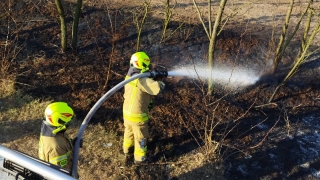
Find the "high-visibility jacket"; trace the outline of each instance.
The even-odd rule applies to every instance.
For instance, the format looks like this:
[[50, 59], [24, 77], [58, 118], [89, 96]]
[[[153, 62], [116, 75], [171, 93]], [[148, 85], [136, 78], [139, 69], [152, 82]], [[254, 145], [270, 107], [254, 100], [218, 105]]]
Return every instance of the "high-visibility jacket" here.
[[[143, 77], [143, 78], [136, 79], [126, 84], [124, 88], [125, 90], [124, 94], [123, 113], [124, 118], [130, 121], [135, 122], [143, 122], [148, 120], [149, 118], [149, 106], [151, 102], [152, 104], [152, 96], [154, 95], [158, 95], [163, 87], [165, 85], [161, 82], [159, 82], [147, 77]], [[126, 79], [132, 76], [137, 73], [137, 69], [131, 68], [130, 68], [127, 77], [126, 75]]]
[[39, 159], [41, 159], [52, 164], [58, 165], [59, 166], [70, 171], [72, 167], [72, 159], [73, 155], [72, 151], [73, 147], [71, 140], [68, 137], [64, 132], [58, 132], [57, 134], [53, 134], [54, 127], [51, 127], [44, 123], [42, 123], [40, 138], [39, 143], [39, 147], [38, 151]]

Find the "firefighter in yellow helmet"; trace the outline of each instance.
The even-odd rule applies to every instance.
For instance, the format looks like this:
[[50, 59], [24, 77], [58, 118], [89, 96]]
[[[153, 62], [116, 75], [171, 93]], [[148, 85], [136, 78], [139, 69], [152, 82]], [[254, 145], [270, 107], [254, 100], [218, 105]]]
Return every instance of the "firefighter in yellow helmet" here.
[[39, 145], [39, 149], [38, 154], [40, 159], [59, 166], [70, 171], [72, 167], [72, 156], [73, 144], [71, 140], [66, 134], [65, 132], [69, 122], [71, 121], [74, 115], [74, 111], [67, 103], [63, 102], [55, 102], [50, 104], [46, 107], [44, 115], [45, 115], [45, 119], [42, 123], [41, 130]]
[[[124, 132], [123, 149], [124, 154], [128, 157], [131, 149], [134, 149], [134, 162], [139, 163], [143, 162], [147, 159], [146, 155], [147, 149], [147, 139], [149, 135], [148, 131], [149, 111], [152, 106], [152, 96], [157, 95], [164, 89], [165, 85], [162, 81], [157, 81], [153, 79], [146, 77], [136, 79], [130, 82], [125, 85], [123, 109], [124, 126], [125, 128]], [[136, 52], [131, 56], [130, 65], [126, 79], [136, 74], [143, 73], [149, 70], [150, 59], [146, 53], [142, 52]]]

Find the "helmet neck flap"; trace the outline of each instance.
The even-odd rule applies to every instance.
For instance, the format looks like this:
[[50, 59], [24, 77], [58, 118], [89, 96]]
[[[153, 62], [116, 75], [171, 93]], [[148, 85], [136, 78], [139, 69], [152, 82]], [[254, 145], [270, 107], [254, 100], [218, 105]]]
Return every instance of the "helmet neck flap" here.
[[61, 126], [57, 127], [53, 126], [46, 121], [44, 119], [43, 123], [49, 128], [50, 128], [52, 134], [55, 135], [60, 132], [65, 131], [68, 125]]

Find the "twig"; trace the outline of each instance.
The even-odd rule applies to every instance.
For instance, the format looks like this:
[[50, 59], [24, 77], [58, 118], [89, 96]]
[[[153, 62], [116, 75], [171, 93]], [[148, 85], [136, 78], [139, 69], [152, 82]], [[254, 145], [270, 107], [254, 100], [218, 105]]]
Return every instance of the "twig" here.
[[[137, 166], [143, 166], [156, 165], [160, 165], [175, 164], [184, 164], [189, 163], [185, 161], [182, 162], [166, 162], [152, 163], [142, 163], [138, 165], [134, 165]], [[189, 162], [191, 163], [192, 163], [194, 162]]]
[[261, 110], [259, 108], [259, 113], [260, 111], [263, 115], [267, 116], [267, 114]]
[[180, 120], [181, 119], [185, 126], [188, 130], [189, 132], [195, 140], [199, 147], [201, 147], [199, 143], [191, 131], [187, 125], [184, 121], [182, 117], [180, 112], [178, 113], [179, 115]]
[[274, 108], [278, 107], [278, 104], [274, 103], [266, 103], [268, 104], [257, 105], [259, 106], [254, 106], [254, 108], [263, 108], [263, 107], [272, 105], [275, 106]]
[[112, 35], [111, 50], [109, 61], [109, 64], [107, 73], [106, 77], [106, 81], [103, 87], [105, 89], [109, 81], [109, 77], [111, 70], [111, 66], [112, 68], [114, 54], [115, 48], [115, 42], [116, 38], [115, 40], [116, 26], [116, 16], [115, 19], [114, 27], [113, 29], [112, 22], [109, 9], [108, 8], [107, 6], [107, 10], [110, 23]]
[[[11, 5], [11, 1], [9, 0], [9, 8], [8, 12], [9, 10], [8, 14], [7, 25], [7, 34], [6, 38], [5, 47], [4, 51], [5, 52], [6, 52], [8, 44], [10, 31], [10, 22], [9, 20], [11, 16], [11, 7], [10, 9]], [[6, 59], [5, 53], [4, 53], [3, 57], [3, 60], [7, 60]]]
[[279, 122], [280, 118], [280, 115], [278, 119], [276, 122], [273, 126], [267, 133], [264, 137], [257, 145], [253, 146], [250, 147], [250, 149], [256, 148], [256, 147], [260, 146], [269, 134], [277, 124]]
[[264, 122], [268, 119], [268, 117], [266, 118], [262, 121], [252, 127], [243, 133], [238, 136], [239, 137], [240, 137], [246, 133], [253, 129]]
[[227, 129], [226, 127], [224, 133], [223, 131], [223, 135], [222, 139], [225, 139], [228, 135], [229, 134], [235, 129], [233, 128], [236, 128], [240, 123], [240, 121], [237, 121], [249, 112], [249, 111], [252, 107], [255, 102], [252, 103], [252, 104], [245, 113], [235, 120], [232, 122], [238, 122], [232, 127], [231, 128], [227, 133]]
[[236, 122], [237, 121], [246, 115], [253, 106], [255, 104], [256, 100], [256, 98], [254, 101], [244, 114], [243, 114], [240, 116], [235, 120], [233, 121]]
[[[222, 144], [222, 145], [232, 149], [235, 149], [244, 154], [247, 156], [249, 154], [233, 146], [225, 144]], [[230, 154], [225, 158], [225, 159], [231, 156], [237, 152], [235, 152]]]
[[296, 110], [295, 109], [300, 107], [301, 105], [302, 107], [302, 103], [298, 105], [293, 107], [292, 110]]
[[116, 75], [122, 77], [123, 77], [125, 76], [111, 70], [109, 71]]
[[28, 84], [18, 82], [14, 82], [21, 85], [30, 86], [28, 87], [33, 87], [33, 88], [37, 86], [33, 86]]
[[229, 92], [223, 95], [222, 97], [215, 101], [205, 106], [207, 106], [207, 107], [212, 105], [216, 103], [217, 102], [218, 102], [230, 94], [232, 91], [229, 91]]

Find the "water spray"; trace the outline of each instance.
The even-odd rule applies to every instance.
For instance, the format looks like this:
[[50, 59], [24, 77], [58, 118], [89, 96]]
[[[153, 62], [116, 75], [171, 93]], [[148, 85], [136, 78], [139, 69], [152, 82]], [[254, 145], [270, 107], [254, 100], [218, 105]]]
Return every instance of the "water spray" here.
[[255, 71], [246, 68], [240, 67], [229, 67], [221, 65], [217, 65], [211, 69], [206, 66], [202, 65], [197, 65], [195, 66], [186, 66], [174, 68], [169, 74], [169, 76], [185, 76], [191, 78], [204, 80], [208, 80], [211, 79], [215, 84], [219, 84], [227, 88], [232, 89], [240, 89], [256, 83], [259, 79], [260, 78]]
[[97, 110], [105, 101], [108, 98], [126, 84], [136, 79], [146, 77], [153, 78], [153, 79], [157, 77], [167, 77], [169, 73], [167, 72], [169, 71], [163, 70], [159, 71], [155, 69], [155, 70], [136, 75], [133, 76], [121, 82], [111, 89], [100, 98], [90, 110], [83, 121], [80, 128], [77, 136], [75, 142], [73, 153], [73, 164], [71, 172], [72, 176], [77, 177], [78, 177], [77, 171], [78, 163], [79, 150], [80, 146], [80, 141], [82, 138], [85, 129], [90, 120]]

